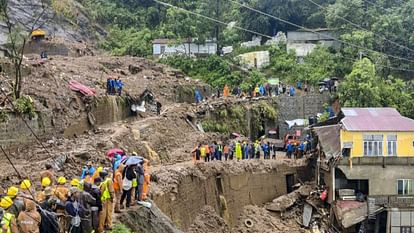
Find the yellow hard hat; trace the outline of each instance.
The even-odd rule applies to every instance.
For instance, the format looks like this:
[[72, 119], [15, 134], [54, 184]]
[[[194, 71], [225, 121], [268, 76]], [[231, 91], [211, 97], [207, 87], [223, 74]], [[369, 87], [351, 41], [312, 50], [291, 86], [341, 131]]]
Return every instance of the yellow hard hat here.
[[19, 191], [17, 187], [11, 186], [13, 187], [8, 188], [7, 192], [7, 196], [14, 198], [16, 195], [17, 197], [18, 191]]
[[8, 209], [13, 203], [13, 201], [10, 197], [6, 196], [6, 197], [1, 198], [0, 205], [0, 207], [4, 209]]
[[73, 178], [70, 184], [72, 185], [70, 186], [77, 187], [79, 185], [80, 181], [78, 179], [74, 178], [74, 180]]
[[50, 178], [48, 177], [44, 177], [41, 182], [42, 187], [46, 187], [50, 186], [51, 182]]
[[28, 179], [26, 179], [22, 181], [20, 186], [21, 188], [22, 189], [26, 190], [30, 188], [31, 186], [31, 181]]
[[99, 173], [103, 171], [103, 167], [98, 167], [97, 170], [98, 174]]
[[62, 177], [59, 177], [57, 181], [59, 185], [60, 184], [66, 184], [67, 181], [65, 177], [61, 176]]

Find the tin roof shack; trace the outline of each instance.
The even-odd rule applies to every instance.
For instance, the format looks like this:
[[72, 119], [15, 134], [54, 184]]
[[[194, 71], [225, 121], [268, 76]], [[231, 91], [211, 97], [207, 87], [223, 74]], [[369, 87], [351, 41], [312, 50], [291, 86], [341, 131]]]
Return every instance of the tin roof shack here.
[[153, 55], [157, 57], [164, 55], [171, 55], [180, 54], [194, 56], [207, 56], [211, 55], [216, 54], [217, 50], [217, 43], [215, 39], [207, 40], [203, 43], [197, 43], [195, 39], [190, 38], [183, 41], [172, 40], [168, 39], [157, 39], [153, 40]]
[[299, 61], [303, 60], [303, 58], [309, 54], [319, 45], [330, 47], [338, 48], [341, 44], [333, 39], [334, 33], [329, 29], [316, 29], [312, 32], [300, 30], [287, 32], [287, 50], [294, 50]]
[[413, 170], [414, 160], [414, 120], [401, 116], [395, 108], [343, 108], [341, 117], [330, 125], [326, 126], [314, 127], [314, 131], [318, 137], [320, 152], [320, 181], [328, 186], [330, 191], [329, 200], [337, 210], [339, 201], [353, 201], [357, 199], [366, 201], [367, 212], [365, 218], [361, 213], [361, 208], [354, 208], [352, 214], [344, 215], [343, 211], [335, 211], [336, 219], [344, 229], [351, 224], [363, 222], [366, 228], [371, 228], [376, 232], [411, 232], [414, 227], [414, 174]]

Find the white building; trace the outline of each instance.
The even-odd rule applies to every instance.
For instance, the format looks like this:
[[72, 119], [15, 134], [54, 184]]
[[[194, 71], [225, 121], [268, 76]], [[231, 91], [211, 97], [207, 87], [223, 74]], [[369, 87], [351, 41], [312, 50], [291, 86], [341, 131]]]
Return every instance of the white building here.
[[164, 39], [155, 39], [153, 42], [153, 56], [159, 56], [164, 54], [168, 55], [173, 54], [184, 54], [198, 56], [206, 56], [216, 54], [217, 50], [217, 44], [215, 40], [207, 40], [202, 44], [195, 43], [194, 39], [188, 39], [179, 44], [176, 40]]
[[251, 52], [239, 55], [238, 57], [241, 61], [243, 65], [244, 66], [249, 69], [255, 68], [258, 69], [264, 68], [270, 64], [270, 58], [269, 51], [254, 51], [256, 52]]
[[334, 47], [339, 47], [340, 43], [334, 40], [334, 35], [331, 30], [327, 29], [315, 29], [314, 32], [304, 31], [291, 31], [287, 33], [287, 50], [294, 50], [298, 58], [302, 58], [310, 54], [317, 45], [321, 45], [329, 47], [333, 46]]

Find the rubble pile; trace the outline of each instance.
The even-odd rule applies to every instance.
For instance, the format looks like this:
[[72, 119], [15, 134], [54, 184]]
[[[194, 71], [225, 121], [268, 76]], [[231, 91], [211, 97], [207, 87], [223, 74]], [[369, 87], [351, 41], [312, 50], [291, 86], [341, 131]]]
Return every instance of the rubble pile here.
[[190, 233], [204, 233], [208, 232], [231, 233], [230, 228], [226, 223], [223, 218], [220, 217], [211, 206], [205, 206], [200, 212], [200, 213], [195, 219], [193, 224], [192, 224], [187, 232]]
[[272, 213], [261, 207], [255, 206], [245, 206], [243, 214], [239, 218], [239, 222], [233, 230], [233, 232], [248, 233], [258, 232], [269, 233], [284, 233], [288, 232], [295, 233], [306, 233], [311, 231], [301, 228], [300, 224], [293, 219], [292, 218], [284, 219], [276, 214]]
[[302, 185], [298, 184], [299, 188], [288, 194], [281, 196], [266, 204], [265, 209], [272, 212], [280, 214], [280, 218], [284, 221], [291, 221], [295, 222], [300, 226], [312, 231], [305, 231], [315, 233], [324, 232], [329, 229], [329, 211], [324, 204], [320, 197], [320, 192], [321, 192], [315, 184], [306, 184]]

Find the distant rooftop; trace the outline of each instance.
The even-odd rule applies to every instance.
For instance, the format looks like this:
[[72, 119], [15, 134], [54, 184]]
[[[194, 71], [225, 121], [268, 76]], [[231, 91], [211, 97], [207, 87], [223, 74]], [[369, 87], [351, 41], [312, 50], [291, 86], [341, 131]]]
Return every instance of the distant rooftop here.
[[403, 116], [394, 108], [342, 108], [342, 112], [345, 117], [341, 121], [345, 129], [349, 131], [371, 131], [382, 132], [386, 131], [397, 132], [414, 132], [414, 120]]
[[[176, 41], [178, 40], [174, 39], [158, 38], [160, 39], [155, 39], [151, 42], [154, 44], [172, 44], [178, 42]], [[181, 42], [185, 43], [192, 43], [196, 41], [198, 39], [194, 38], [189, 38], [181, 40], [183, 41]], [[215, 39], [210, 39], [212, 40], [205, 40], [206, 43], [210, 43], [210, 42], [214, 43], [216, 42]]]

